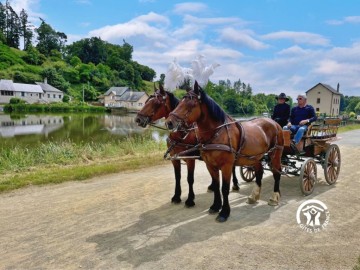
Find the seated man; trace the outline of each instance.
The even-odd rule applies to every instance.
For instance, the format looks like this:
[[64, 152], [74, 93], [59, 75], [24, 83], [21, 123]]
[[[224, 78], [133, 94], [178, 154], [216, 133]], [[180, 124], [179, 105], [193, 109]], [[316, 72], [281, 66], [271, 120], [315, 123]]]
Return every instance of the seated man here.
[[317, 117], [314, 108], [310, 105], [306, 104], [307, 99], [305, 95], [301, 94], [297, 96], [298, 106], [291, 109], [290, 117], [287, 126], [283, 126], [285, 130], [290, 130], [292, 134], [295, 134], [293, 141], [299, 151], [303, 148], [299, 146], [299, 142], [300, 142], [302, 137], [306, 131], [309, 123], [316, 121]]

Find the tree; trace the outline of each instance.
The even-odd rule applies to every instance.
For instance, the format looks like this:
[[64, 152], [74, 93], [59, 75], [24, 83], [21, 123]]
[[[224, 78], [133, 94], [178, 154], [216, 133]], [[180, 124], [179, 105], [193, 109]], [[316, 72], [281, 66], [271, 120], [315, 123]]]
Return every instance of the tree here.
[[29, 27], [28, 20], [28, 16], [25, 10], [23, 8], [20, 13], [21, 34], [24, 40], [24, 50], [26, 50], [31, 46], [32, 42], [33, 33]]
[[13, 9], [10, 4], [8, 0], [5, 7], [6, 9], [6, 21], [5, 19], [6, 27], [6, 33], [5, 31], [6, 43], [7, 45], [14, 48], [19, 48], [20, 41], [20, 37], [21, 25], [19, 17]]
[[38, 35], [37, 40], [38, 40], [38, 44], [36, 46], [40, 53], [45, 54], [43, 55], [49, 56], [52, 50], [56, 50], [62, 53], [67, 37], [64, 33], [60, 32], [56, 32], [53, 28], [42, 19], [40, 18], [41, 22], [40, 26], [37, 28], [35, 30]]

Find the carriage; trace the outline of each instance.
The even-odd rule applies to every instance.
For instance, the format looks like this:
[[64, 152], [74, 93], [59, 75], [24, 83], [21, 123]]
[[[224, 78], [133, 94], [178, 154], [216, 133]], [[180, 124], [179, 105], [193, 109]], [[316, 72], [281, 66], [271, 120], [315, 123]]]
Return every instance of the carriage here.
[[[283, 130], [284, 140], [284, 148], [281, 163], [282, 171], [280, 172], [284, 175], [288, 175], [299, 176], [299, 183], [301, 191], [305, 195], [309, 195], [313, 192], [317, 179], [318, 174], [317, 167], [319, 163], [324, 171], [325, 181], [330, 185], [334, 184], [337, 180], [340, 172], [341, 161], [340, 148], [333, 142], [338, 139], [337, 134], [338, 128], [341, 122], [341, 119], [326, 119], [320, 124], [313, 124], [309, 126], [307, 131], [301, 141], [302, 151], [298, 151], [291, 146], [291, 135], [289, 130]], [[249, 166], [242, 166], [240, 169], [240, 174], [243, 180], [250, 183], [255, 177], [255, 172], [253, 168]], [[269, 163], [269, 159], [268, 155], [265, 155], [262, 160], [262, 165], [265, 170], [270, 170]]]

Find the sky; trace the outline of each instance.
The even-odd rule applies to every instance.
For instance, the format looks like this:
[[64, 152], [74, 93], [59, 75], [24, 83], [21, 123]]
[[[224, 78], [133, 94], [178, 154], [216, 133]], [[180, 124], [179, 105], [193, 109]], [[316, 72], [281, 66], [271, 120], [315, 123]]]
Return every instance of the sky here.
[[360, 0], [216, 0], [208, 1], [132, 0], [9, 0], [15, 10], [19, 11], [23, 8], [27, 11], [33, 24], [38, 27], [41, 17], [56, 30], [68, 35], [68, 44], [83, 38], [97, 37], [114, 44], [123, 44], [124, 40], [133, 46], [133, 59], [139, 63], [148, 66], [157, 72], [157, 80], [162, 73], [166, 74], [169, 64], [175, 59], [182, 67], [190, 67], [192, 61], [200, 55], [204, 56], [207, 64], [220, 64], [209, 79], [216, 84], [220, 80], [241, 81], [252, 86], [253, 93], [278, 94], [283, 92], [294, 98], [300, 93], [304, 93], [318, 83], [328, 84], [336, 89], [339, 82], [341, 94], [360, 96]]

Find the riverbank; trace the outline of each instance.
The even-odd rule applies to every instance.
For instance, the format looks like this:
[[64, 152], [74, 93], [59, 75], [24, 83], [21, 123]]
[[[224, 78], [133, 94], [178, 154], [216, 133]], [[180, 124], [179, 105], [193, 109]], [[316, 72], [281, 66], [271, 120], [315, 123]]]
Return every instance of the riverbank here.
[[[0, 172], [2, 176], [0, 180], [0, 192], [8, 191], [31, 185], [40, 185], [52, 183], [61, 183], [67, 181], [73, 181], [84, 180], [93, 177], [113, 173], [117, 173], [125, 171], [139, 169], [161, 164], [165, 164], [170, 161], [163, 161], [163, 155], [166, 150], [166, 145], [164, 141], [155, 142], [150, 135], [144, 135], [144, 136], [100, 143], [89, 143], [77, 144], [70, 141], [66, 141], [59, 144], [51, 143], [42, 143], [38, 147], [31, 149], [21, 147], [17, 147], [10, 149], [1, 149], [0, 154]], [[339, 133], [353, 130], [360, 129], [360, 125], [350, 125], [339, 128]]]

